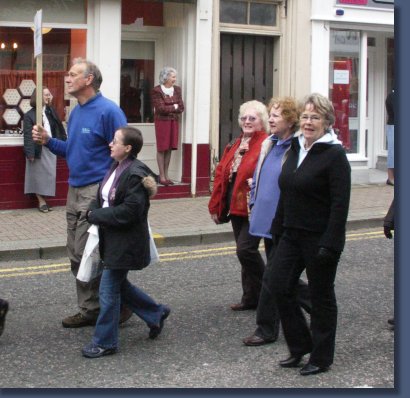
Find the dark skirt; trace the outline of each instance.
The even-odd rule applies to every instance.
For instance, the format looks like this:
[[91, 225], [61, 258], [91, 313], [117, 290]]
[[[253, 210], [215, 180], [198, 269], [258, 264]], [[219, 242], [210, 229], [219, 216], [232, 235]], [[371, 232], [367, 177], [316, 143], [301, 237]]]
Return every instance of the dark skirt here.
[[169, 150], [175, 150], [178, 148], [178, 144], [179, 122], [176, 120], [155, 120], [155, 130], [157, 149], [158, 152], [161, 152]]

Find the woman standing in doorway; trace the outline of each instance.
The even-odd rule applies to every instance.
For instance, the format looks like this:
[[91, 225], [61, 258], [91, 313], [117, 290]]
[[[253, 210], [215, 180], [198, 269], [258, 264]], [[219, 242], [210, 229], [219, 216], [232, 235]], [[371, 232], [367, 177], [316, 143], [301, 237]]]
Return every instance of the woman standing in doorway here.
[[157, 148], [157, 160], [159, 171], [159, 183], [166, 186], [175, 184], [169, 179], [168, 172], [172, 150], [176, 150], [178, 146], [179, 122], [179, 116], [184, 110], [184, 105], [181, 93], [181, 88], [175, 85], [177, 72], [173, 67], [164, 67], [161, 71], [159, 77], [160, 84], [152, 89], [152, 104], [154, 111], [154, 119]]

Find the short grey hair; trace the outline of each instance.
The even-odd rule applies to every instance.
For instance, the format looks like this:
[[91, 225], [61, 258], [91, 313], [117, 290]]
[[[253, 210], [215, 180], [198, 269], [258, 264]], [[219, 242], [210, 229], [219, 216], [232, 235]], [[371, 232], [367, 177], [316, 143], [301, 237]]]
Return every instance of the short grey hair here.
[[97, 65], [90, 61], [83, 58], [75, 58], [72, 63], [73, 65], [78, 64], [84, 64], [86, 67], [84, 71], [84, 77], [91, 75], [93, 76], [92, 86], [96, 92], [99, 91], [101, 85], [103, 80], [101, 72]]
[[170, 74], [172, 73], [177, 74], [177, 73], [176, 69], [172, 67], [166, 66], [160, 71], [159, 78], [159, 82], [160, 84], [164, 84], [168, 79]]
[[306, 96], [303, 100], [301, 106], [301, 113], [304, 111], [307, 105], [312, 105], [315, 111], [321, 115], [325, 120], [326, 124], [326, 128], [328, 128], [335, 123], [335, 113], [333, 105], [331, 101], [326, 97], [321, 94], [317, 93], [313, 93]]
[[267, 108], [262, 102], [256, 100], [252, 100], [242, 104], [239, 109], [239, 113], [238, 118], [239, 127], [243, 128], [242, 127], [241, 117], [245, 114], [248, 109], [254, 109], [258, 115], [261, 119], [264, 131], [269, 133], [269, 123], [268, 121], [269, 117], [268, 113]]

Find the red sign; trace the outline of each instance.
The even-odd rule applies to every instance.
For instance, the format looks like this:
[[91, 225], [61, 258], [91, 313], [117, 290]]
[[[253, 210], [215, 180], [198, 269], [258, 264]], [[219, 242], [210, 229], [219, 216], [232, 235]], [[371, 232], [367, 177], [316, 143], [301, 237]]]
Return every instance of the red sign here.
[[340, 4], [344, 4], [361, 5], [367, 5], [368, 1], [369, 0], [339, 0], [338, 3]]

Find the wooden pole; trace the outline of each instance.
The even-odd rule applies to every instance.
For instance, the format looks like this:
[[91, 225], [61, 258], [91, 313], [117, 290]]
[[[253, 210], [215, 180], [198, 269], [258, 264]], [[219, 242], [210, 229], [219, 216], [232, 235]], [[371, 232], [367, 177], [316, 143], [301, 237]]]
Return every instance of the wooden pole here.
[[43, 97], [43, 65], [42, 58], [43, 60], [42, 54], [39, 54], [36, 58], [36, 124], [40, 126], [43, 126], [42, 119]]

